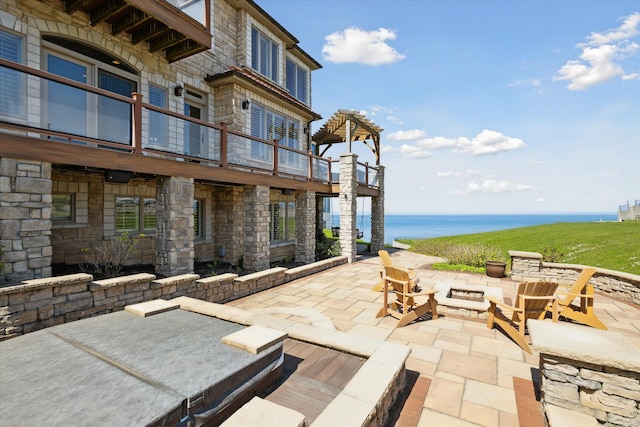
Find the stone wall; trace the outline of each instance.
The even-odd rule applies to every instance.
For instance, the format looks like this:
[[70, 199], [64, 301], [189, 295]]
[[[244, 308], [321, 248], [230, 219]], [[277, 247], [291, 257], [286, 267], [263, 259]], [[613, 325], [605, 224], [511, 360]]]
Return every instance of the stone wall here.
[[355, 262], [357, 253], [356, 241], [357, 195], [357, 160], [358, 156], [354, 154], [342, 154], [340, 160], [340, 179], [339, 202], [340, 239], [341, 253], [349, 259], [349, 262]]
[[378, 251], [384, 249], [384, 237], [385, 233], [384, 222], [384, 217], [385, 213], [384, 206], [385, 199], [384, 190], [385, 174], [384, 176], [385, 167], [378, 165], [378, 184], [380, 191], [380, 195], [376, 197], [371, 197], [371, 233], [370, 252], [377, 254]]
[[84, 273], [23, 281], [20, 285], [0, 288], [0, 340], [27, 333], [40, 329], [84, 318], [121, 310], [127, 305], [158, 299], [170, 299], [181, 296], [187, 296], [209, 302], [224, 303], [254, 293], [280, 285], [295, 279], [346, 263], [346, 257], [337, 257], [289, 270], [282, 268], [275, 268], [243, 276], [230, 274], [201, 278], [195, 274], [186, 274], [159, 279], [155, 275], [145, 273], [102, 280], [94, 281], [92, 276]]
[[296, 230], [295, 261], [305, 263], [310, 263], [315, 261], [316, 237], [316, 225], [315, 221], [316, 209], [316, 201], [315, 192], [296, 192], [296, 210], [295, 214]]
[[[602, 425], [611, 426], [640, 426], [640, 350], [621, 333], [603, 330], [566, 322], [556, 322], [529, 320], [527, 324], [534, 350], [540, 354], [540, 379], [541, 402], [551, 425], [565, 425], [553, 419], [557, 413], [568, 411], [579, 413], [584, 421], [580, 424], [597, 425], [593, 417]], [[589, 416], [594, 423], [589, 424]]]
[[263, 186], [244, 186], [243, 199], [244, 220], [243, 224], [244, 236], [244, 240], [243, 263], [245, 268], [254, 271], [259, 271], [269, 268], [270, 262], [270, 246], [269, 229], [270, 217], [269, 213], [270, 195], [269, 187]]
[[1, 260], [5, 263], [1, 284], [51, 275], [52, 248], [51, 243], [51, 213], [52, 207], [51, 188], [51, 163], [5, 158], [0, 158], [0, 243], [3, 254]]
[[618, 426], [627, 426], [640, 425], [640, 373], [588, 363], [583, 361], [541, 354], [540, 363], [542, 375], [542, 385], [544, 405], [551, 404], [592, 416], [605, 425]]
[[[511, 258], [511, 278], [516, 281], [537, 280], [544, 280], [569, 286], [575, 282], [581, 272], [586, 266], [574, 264], [549, 263], [544, 262], [541, 254], [533, 252], [509, 251]], [[596, 268], [596, 272], [589, 282], [597, 291], [636, 305], [640, 305], [640, 275], [637, 275], [600, 268]]]

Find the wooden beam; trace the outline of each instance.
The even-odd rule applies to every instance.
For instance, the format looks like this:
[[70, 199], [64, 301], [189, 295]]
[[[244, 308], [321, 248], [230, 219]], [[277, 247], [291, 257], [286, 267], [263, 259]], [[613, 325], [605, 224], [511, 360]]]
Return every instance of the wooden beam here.
[[90, 20], [92, 27], [123, 11], [128, 7], [127, 3], [122, 0], [109, 0], [104, 2], [90, 12]]

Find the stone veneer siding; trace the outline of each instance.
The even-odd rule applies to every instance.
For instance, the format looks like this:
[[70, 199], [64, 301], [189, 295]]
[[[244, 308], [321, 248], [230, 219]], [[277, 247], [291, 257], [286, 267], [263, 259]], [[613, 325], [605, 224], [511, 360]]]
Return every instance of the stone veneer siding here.
[[371, 198], [371, 233], [370, 252], [376, 255], [379, 250], [384, 249], [384, 239], [385, 235], [384, 218], [385, 213], [384, 206], [385, 199], [384, 192], [384, 175], [385, 167], [378, 165], [378, 184], [381, 195]]
[[52, 205], [51, 190], [52, 186], [51, 175], [51, 163], [5, 158], [0, 158], [0, 243], [3, 254], [1, 259], [5, 264], [0, 282], [7, 283], [51, 275], [52, 248], [51, 243], [51, 217]]
[[[509, 251], [512, 263], [511, 272], [511, 278], [516, 281], [535, 280], [543, 280], [570, 286], [575, 282], [581, 272], [586, 266], [574, 264], [548, 263], [543, 261], [543, 257], [540, 253], [517, 251]], [[600, 268], [596, 268], [596, 272], [589, 282], [594, 286], [595, 290], [613, 297], [633, 304], [640, 305], [640, 275], [637, 275]]]
[[156, 264], [155, 271], [166, 276], [194, 272], [194, 257], [193, 202], [194, 188], [193, 179], [173, 177], [171, 178], [158, 178], [157, 199], [156, 254]]
[[340, 226], [340, 236], [341, 254], [347, 257], [350, 263], [355, 261], [357, 253], [356, 238], [357, 233], [356, 229], [357, 207], [357, 155], [351, 153], [341, 155], [340, 162], [340, 188], [339, 192]]
[[596, 418], [601, 425], [610, 426], [640, 426], [640, 350], [631, 343], [622, 333], [601, 330], [581, 325], [564, 322], [556, 323], [547, 321], [529, 320], [527, 324], [531, 338], [533, 349], [540, 354], [541, 389], [541, 403], [550, 420], [549, 424], [553, 426], [561, 424], [552, 423], [555, 406]]
[[244, 221], [243, 225], [244, 233], [244, 250], [243, 267], [249, 270], [256, 271], [268, 269], [270, 264], [270, 248], [269, 227], [270, 217], [269, 213], [270, 195], [269, 187], [263, 186], [245, 186], [243, 195], [244, 215]]
[[316, 199], [315, 192], [298, 192], [296, 195], [296, 210], [295, 214], [296, 230], [296, 235], [295, 258], [296, 262], [310, 263], [315, 261], [315, 251], [316, 241], [315, 237], [316, 229], [315, 223], [316, 205]]

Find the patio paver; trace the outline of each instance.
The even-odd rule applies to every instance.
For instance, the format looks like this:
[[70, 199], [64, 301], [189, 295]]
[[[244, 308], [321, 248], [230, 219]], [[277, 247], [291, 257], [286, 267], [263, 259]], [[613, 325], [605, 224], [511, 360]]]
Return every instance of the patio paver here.
[[[484, 321], [444, 315], [435, 320], [423, 319], [399, 329], [395, 328], [397, 321], [391, 317], [376, 318], [377, 307], [382, 307], [383, 294], [370, 290], [379, 280], [379, 257], [369, 257], [319, 273], [226, 304], [254, 311], [273, 312], [278, 307], [286, 307], [287, 321], [294, 319], [311, 324], [329, 320], [336, 330], [407, 345], [412, 349], [405, 366], [430, 382], [417, 425], [422, 426], [440, 425], [465, 427], [487, 425], [503, 427], [528, 426], [531, 421], [524, 416], [542, 416], [539, 405], [532, 390], [532, 381], [537, 379], [539, 357], [537, 353], [527, 354], [505, 336], [499, 329], [488, 330]], [[415, 268], [422, 288], [426, 289], [441, 281], [487, 286], [501, 287], [505, 301], [515, 296], [517, 283], [507, 279], [488, 278], [484, 275], [427, 270], [424, 266], [436, 262], [436, 258], [400, 250], [391, 253], [395, 265]], [[595, 304], [596, 314], [611, 330], [625, 334], [631, 344], [640, 348], [640, 309], [596, 293]], [[399, 419], [396, 425], [402, 426], [405, 420]], [[528, 400], [529, 408], [521, 402]]]

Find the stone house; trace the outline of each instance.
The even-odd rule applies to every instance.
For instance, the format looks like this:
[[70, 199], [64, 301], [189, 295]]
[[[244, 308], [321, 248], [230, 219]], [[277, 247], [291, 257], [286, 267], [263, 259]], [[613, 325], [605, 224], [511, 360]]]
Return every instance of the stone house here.
[[253, 0], [3, 0], [0, 4], [0, 242], [4, 266], [1, 283], [10, 284], [51, 275], [52, 265], [82, 263], [83, 253], [95, 243], [127, 234], [141, 236], [128, 264], [154, 264], [156, 273], [166, 276], [192, 272], [196, 261], [223, 260], [256, 271], [268, 268], [271, 261], [291, 258], [303, 263], [313, 262], [324, 197], [340, 197], [342, 254], [355, 259], [355, 201], [360, 195], [372, 198], [372, 251], [384, 246], [384, 167], [359, 163], [353, 154], [342, 155], [339, 162], [319, 155], [319, 146], [374, 138], [379, 154], [379, 128], [354, 112], [342, 110], [314, 142], [310, 125], [322, 117], [312, 110], [312, 73], [322, 66], [299, 46], [299, 41]]

